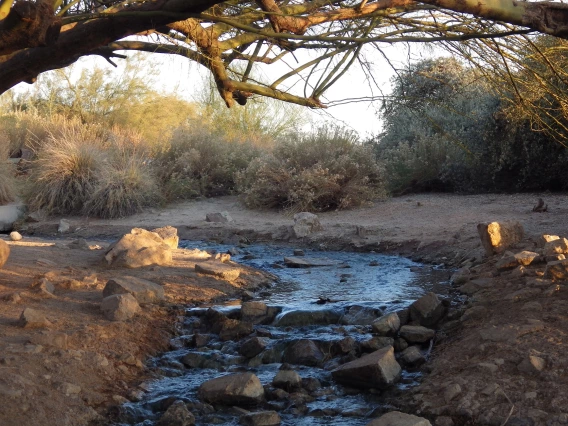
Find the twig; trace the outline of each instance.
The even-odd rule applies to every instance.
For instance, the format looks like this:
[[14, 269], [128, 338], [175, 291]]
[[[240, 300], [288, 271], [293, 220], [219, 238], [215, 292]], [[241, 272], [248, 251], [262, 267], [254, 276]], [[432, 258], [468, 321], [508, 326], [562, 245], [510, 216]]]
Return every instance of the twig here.
[[505, 397], [511, 405], [511, 408], [508, 415], [500, 426], [505, 426], [506, 424], [509, 420], [514, 411], [515, 407], [514, 403], [511, 400], [503, 390], [504, 389], [500, 388], [501, 392]]

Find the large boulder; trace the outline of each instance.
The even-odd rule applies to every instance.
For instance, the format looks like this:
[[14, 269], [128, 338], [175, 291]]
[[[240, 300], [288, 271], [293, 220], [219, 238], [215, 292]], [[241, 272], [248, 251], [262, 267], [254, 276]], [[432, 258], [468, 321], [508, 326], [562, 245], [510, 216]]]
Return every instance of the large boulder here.
[[178, 233], [176, 228], [171, 226], [166, 226], [159, 228], [153, 229], [151, 232], [158, 234], [162, 239], [164, 243], [168, 245], [172, 249], [178, 249], [179, 240]]
[[422, 326], [414, 326], [406, 325], [401, 327], [400, 332], [400, 336], [410, 343], [424, 343], [432, 339], [435, 335], [435, 331]]
[[396, 411], [394, 411], [385, 414], [377, 419], [373, 420], [365, 426], [431, 426], [431, 423], [426, 419], [416, 416]]
[[244, 356], [248, 358], [252, 358], [259, 354], [267, 347], [269, 343], [269, 339], [265, 337], [259, 337], [255, 336], [243, 341], [239, 348], [239, 353]]
[[301, 339], [289, 345], [284, 352], [283, 357], [283, 361], [287, 363], [292, 364], [312, 366], [316, 366], [324, 362], [325, 356], [315, 343], [313, 341], [306, 339]]
[[108, 265], [123, 267], [134, 268], [153, 265], [169, 265], [172, 261], [172, 250], [158, 234], [139, 228], [134, 228], [130, 233], [125, 235], [118, 241], [111, 245], [105, 254], [104, 257]]
[[317, 215], [307, 212], [301, 212], [294, 215], [294, 224], [292, 228], [295, 238], [302, 238], [311, 234], [311, 233], [323, 230]]
[[400, 319], [397, 313], [391, 313], [381, 317], [372, 323], [372, 331], [382, 336], [395, 335], [401, 327]]
[[131, 294], [140, 303], [154, 303], [162, 301], [165, 299], [165, 293], [163, 287], [160, 285], [147, 280], [130, 276], [125, 276], [108, 280], [103, 292], [103, 297], [106, 297], [117, 294]]
[[228, 281], [233, 281], [237, 279], [240, 275], [240, 269], [221, 263], [203, 262], [205, 263], [195, 263], [195, 272], [202, 274], [209, 275]]
[[116, 294], [104, 298], [101, 304], [101, 310], [106, 319], [113, 321], [124, 321], [132, 318], [140, 311], [140, 307], [136, 299], [130, 294]]
[[255, 405], [261, 402], [264, 397], [264, 389], [258, 377], [251, 372], [244, 373], [232, 374], [220, 377], [204, 382], [199, 388], [198, 392], [199, 398], [208, 403], [215, 404], [230, 405]]
[[332, 371], [332, 376], [336, 382], [348, 386], [360, 388], [370, 388], [383, 389], [395, 383], [399, 380], [401, 372], [401, 368], [394, 356], [394, 348], [389, 346], [364, 356], [356, 360], [347, 363]]
[[414, 302], [410, 307], [410, 318], [424, 326], [429, 327], [435, 326], [441, 319], [445, 313], [445, 309], [442, 303], [436, 294], [431, 291]]
[[4, 265], [8, 259], [10, 254], [10, 248], [8, 244], [4, 241], [0, 239], [0, 268], [4, 266]]
[[520, 222], [516, 221], [510, 221], [506, 222], [501, 222], [481, 223], [476, 226], [483, 246], [487, 255], [489, 256], [503, 252], [513, 245], [521, 241], [524, 235], [524, 229]]

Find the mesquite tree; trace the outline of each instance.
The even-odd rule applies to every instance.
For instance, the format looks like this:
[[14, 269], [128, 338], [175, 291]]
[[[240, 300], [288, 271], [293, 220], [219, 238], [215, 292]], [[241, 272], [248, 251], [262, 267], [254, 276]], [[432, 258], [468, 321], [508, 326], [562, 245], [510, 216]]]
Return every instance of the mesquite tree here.
[[[363, 46], [368, 45], [380, 50], [382, 45], [403, 42], [463, 41], [474, 39], [493, 39], [536, 31], [568, 38], [568, 8], [564, 4], [552, 2], [528, 2], [512, 0], [346, 0], [255, 0], [124, 0], [0, 0], [0, 94], [21, 82], [33, 83], [41, 72], [66, 66], [86, 55], [101, 55], [110, 62], [125, 55], [118, 51], [135, 50], [184, 56], [210, 70], [219, 93], [226, 105], [245, 104], [248, 97], [255, 95], [266, 96], [310, 107], [323, 107], [322, 94], [354, 64], [369, 66], [361, 57]], [[307, 50], [315, 54], [301, 56], [309, 58], [298, 62], [285, 74], [268, 82], [255, 81], [250, 75], [254, 64], [272, 64], [293, 55], [299, 50]], [[303, 95], [290, 91], [291, 79], [299, 80], [304, 82]]]

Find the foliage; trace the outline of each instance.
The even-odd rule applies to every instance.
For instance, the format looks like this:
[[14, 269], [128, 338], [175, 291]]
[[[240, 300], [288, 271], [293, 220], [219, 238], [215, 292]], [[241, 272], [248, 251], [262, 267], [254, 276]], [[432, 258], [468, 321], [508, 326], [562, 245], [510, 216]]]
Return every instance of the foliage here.
[[384, 133], [371, 142], [377, 156], [384, 162], [388, 177], [390, 190], [395, 193], [440, 190], [466, 192], [505, 191], [519, 191], [568, 188], [568, 180], [562, 171], [567, 165], [567, 152], [562, 146], [553, 143], [544, 133], [533, 131], [525, 114], [511, 115], [508, 105], [486, 84], [479, 79], [479, 73], [452, 59], [424, 60], [404, 71], [394, 83], [393, 97], [385, 102], [382, 109], [385, 125]]
[[201, 196], [209, 197], [236, 193], [235, 175], [239, 171], [245, 169], [251, 160], [259, 155], [260, 150], [250, 143], [245, 141], [235, 141], [194, 121], [187, 125], [177, 129], [168, 144], [157, 153], [153, 163], [157, 175], [164, 189], [165, 197], [169, 200], [194, 198]]
[[[130, 58], [120, 72], [95, 66], [90, 68], [73, 66], [48, 72], [40, 76], [38, 83], [26, 91], [8, 92], [2, 96], [2, 105], [5, 111], [20, 115], [18, 120], [24, 120], [30, 117], [43, 118], [59, 117], [72, 120], [77, 120], [84, 124], [98, 124], [109, 128], [118, 127], [125, 129], [134, 128], [149, 142], [159, 142], [171, 136], [171, 131], [195, 115], [195, 106], [171, 94], [160, 93], [152, 88], [156, 85], [157, 69], [146, 55], [138, 54]], [[43, 127], [50, 124], [51, 118]], [[31, 123], [26, 123], [29, 129]]]
[[233, 108], [226, 108], [223, 102], [215, 92], [214, 82], [210, 79], [203, 84], [203, 89], [197, 93], [197, 120], [207, 125], [217, 133], [232, 140], [244, 140], [252, 143], [257, 146], [268, 148], [274, 145], [275, 141], [300, 128], [309, 122], [303, 108], [294, 105], [268, 98], [253, 97], [249, 98], [245, 107]]
[[251, 208], [283, 208], [293, 212], [304, 211], [322, 211], [348, 208], [358, 206], [384, 195], [384, 183], [382, 170], [375, 161], [369, 149], [356, 143], [354, 135], [340, 128], [334, 128], [321, 128], [312, 134], [291, 137], [277, 145], [272, 152], [254, 160], [245, 171], [239, 173], [238, 182], [246, 205]]

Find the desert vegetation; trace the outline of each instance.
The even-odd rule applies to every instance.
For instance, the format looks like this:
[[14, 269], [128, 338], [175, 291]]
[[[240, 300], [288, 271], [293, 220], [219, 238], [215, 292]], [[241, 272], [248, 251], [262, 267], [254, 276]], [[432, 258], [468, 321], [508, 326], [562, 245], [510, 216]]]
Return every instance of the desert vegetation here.
[[567, 128], [562, 99], [566, 91], [562, 74], [550, 71], [562, 67], [567, 43], [543, 37], [533, 44], [539, 52], [527, 50], [517, 58], [521, 66], [498, 79], [498, 73], [488, 74], [478, 63], [446, 58], [421, 60], [399, 70], [392, 82], [392, 94], [383, 98], [378, 119], [384, 122], [383, 132], [363, 142], [355, 132], [332, 123], [320, 126], [308, 123], [298, 107], [251, 97], [245, 108], [227, 109], [215, 93], [214, 83], [208, 82], [194, 103], [152, 89], [156, 82], [153, 75], [141, 74], [141, 58], [116, 77], [99, 68], [84, 70], [64, 69], [42, 76], [43, 84], [27, 92], [8, 93], [1, 98], [0, 137], [2, 144], [0, 175], [0, 202], [5, 203], [23, 197], [30, 210], [43, 210], [49, 214], [73, 214], [107, 218], [121, 217], [139, 212], [144, 208], [183, 199], [238, 194], [248, 208], [314, 212], [360, 206], [386, 196], [420, 191], [495, 192], [568, 189], [568, 179], [564, 171], [568, 162], [563, 129]]

